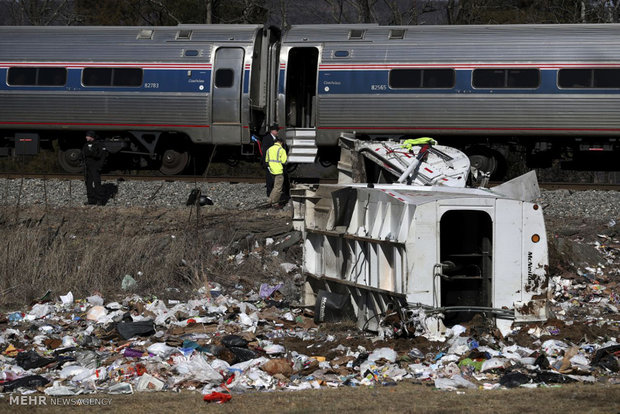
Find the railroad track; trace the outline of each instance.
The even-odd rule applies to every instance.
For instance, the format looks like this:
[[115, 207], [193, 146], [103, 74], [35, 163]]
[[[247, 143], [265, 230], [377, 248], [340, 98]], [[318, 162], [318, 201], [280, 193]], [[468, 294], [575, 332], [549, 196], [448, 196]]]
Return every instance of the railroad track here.
[[[241, 183], [260, 183], [264, 182], [264, 177], [223, 176], [219, 177], [187, 176], [138, 175], [102, 174], [102, 180], [113, 181], [122, 181], [126, 180], [143, 181], [159, 181], [174, 182], [178, 181], [187, 182], [214, 183], [218, 182]], [[552, 190], [565, 189], [575, 191], [597, 190], [600, 191], [620, 191], [620, 184], [584, 183], [556, 182], [540, 182], [539, 187], [546, 190]], [[54, 174], [24, 173], [0, 173], [0, 179], [46, 179], [69, 180], [83, 180], [83, 175], [67, 174], [58, 173]], [[310, 183], [333, 184], [337, 183], [337, 179], [316, 179], [308, 178], [304, 179], [296, 177], [291, 180], [297, 183]], [[500, 184], [500, 182], [490, 182], [488, 186], [492, 187]]]
[[[112, 174], [101, 174], [102, 181], [123, 181], [127, 180], [142, 181], [190, 182], [211, 183], [221, 182], [238, 183], [263, 183], [265, 180], [264, 176], [251, 176], [221, 176], [215, 177], [191, 176], [187, 175], [179, 176], [148, 175]], [[73, 174], [55, 173], [51, 174], [29, 173], [0, 173], [0, 179], [45, 179], [68, 180], [84, 180], [83, 174]], [[291, 180], [297, 183], [328, 183], [332, 184], [337, 183], [336, 179], [322, 179], [300, 178], [296, 177]]]
[[[178, 181], [187, 182], [220, 182], [225, 181], [233, 182], [237, 181], [250, 183], [254, 182], [258, 183], [264, 181], [264, 177], [213, 177], [191, 176], [174, 176], [152, 175], [111, 174], [101, 174], [102, 180], [115, 181], [131, 180], [140, 181], [163, 181], [174, 182]], [[18, 179], [22, 178], [31, 179], [46, 179], [69, 180], [84, 180], [84, 174], [72, 174], [54, 173], [50, 174], [30, 173], [0, 173], [0, 178], [11, 179]]]

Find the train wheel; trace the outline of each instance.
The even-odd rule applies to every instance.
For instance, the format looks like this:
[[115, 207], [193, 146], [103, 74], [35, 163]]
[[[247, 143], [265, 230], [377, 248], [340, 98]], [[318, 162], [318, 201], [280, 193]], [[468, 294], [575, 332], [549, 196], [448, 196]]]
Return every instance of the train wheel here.
[[162, 156], [162, 160], [160, 168], [160, 172], [165, 175], [175, 175], [179, 174], [184, 171], [189, 163], [190, 159], [189, 153], [187, 149], [166, 149]]
[[473, 147], [467, 151], [471, 166], [479, 171], [492, 175], [496, 172], [498, 165], [498, 160], [495, 153], [489, 149], [484, 147]]
[[67, 172], [74, 174], [79, 173], [83, 171], [83, 166], [82, 153], [81, 149], [77, 148], [69, 148], [64, 150], [59, 148], [58, 151], [58, 161], [62, 169]]

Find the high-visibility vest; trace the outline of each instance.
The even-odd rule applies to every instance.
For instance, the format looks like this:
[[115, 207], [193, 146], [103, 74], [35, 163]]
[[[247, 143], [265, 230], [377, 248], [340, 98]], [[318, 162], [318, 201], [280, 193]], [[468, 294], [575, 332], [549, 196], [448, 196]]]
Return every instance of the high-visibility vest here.
[[267, 151], [265, 160], [268, 166], [270, 173], [274, 175], [279, 175], [283, 174], [284, 169], [284, 165], [287, 161], [287, 156], [286, 151], [282, 147], [280, 142], [275, 142]]
[[428, 144], [432, 145], [436, 145], [437, 143], [433, 138], [427, 137], [423, 137], [419, 138], [413, 139], [408, 139], [403, 142], [401, 146], [402, 148], [406, 149], [411, 150], [413, 146], [425, 145]]

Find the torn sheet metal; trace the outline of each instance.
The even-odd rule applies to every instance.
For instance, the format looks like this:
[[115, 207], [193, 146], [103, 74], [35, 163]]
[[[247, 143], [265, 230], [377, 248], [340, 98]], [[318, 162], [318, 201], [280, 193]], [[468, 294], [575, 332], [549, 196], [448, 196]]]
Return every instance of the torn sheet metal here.
[[344, 135], [340, 137], [341, 159], [338, 165], [339, 171], [339, 183], [367, 182], [365, 167], [361, 165], [362, 157], [375, 164], [380, 171], [379, 176], [375, 177], [377, 182], [402, 182], [418, 186], [428, 186], [433, 185], [465, 188], [470, 168], [470, 161], [467, 155], [458, 149], [441, 145], [416, 145], [405, 148], [404, 141], [387, 140], [383, 141], [365, 141]]

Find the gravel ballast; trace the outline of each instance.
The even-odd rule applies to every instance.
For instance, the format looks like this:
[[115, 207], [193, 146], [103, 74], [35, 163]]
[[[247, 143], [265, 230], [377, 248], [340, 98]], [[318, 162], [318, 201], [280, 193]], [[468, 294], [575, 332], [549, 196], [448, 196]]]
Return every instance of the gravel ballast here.
[[[264, 184], [232, 183], [194, 183], [182, 182], [125, 180], [127, 181], [104, 181], [103, 185], [110, 196], [107, 206], [126, 207], [152, 207], [183, 208], [192, 189], [200, 188], [202, 193], [213, 200], [214, 206], [226, 209], [250, 209], [265, 204], [267, 200]], [[68, 206], [81, 206], [86, 199], [85, 187], [83, 182], [75, 180], [39, 179], [0, 179], [0, 193], [3, 205], [48, 205], [57, 207]], [[588, 217], [607, 220], [616, 219], [620, 216], [620, 191], [600, 191], [542, 190], [542, 197], [538, 200], [543, 207], [546, 217]]]
[[[199, 183], [183, 182], [127, 180], [123, 181], [103, 181], [102, 185], [109, 196], [106, 206], [127, 207], [156, 207], [177, 208], [186, 207], [186, 202], [193, 188], [199, 188], [202, 194], [211, 198], [215, 206], [226, 209], [243, 209], [254, 208], [267, 202], [264, 184], [230, 183]], [[46, 203], [51, 206], [81, 206], [86, 200], [86, 192], [84, 182], [75, 180], [9, 179], [0, 179], [0, 193], [2, 197], [2, 205], [42, 205]]]

